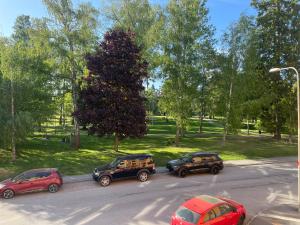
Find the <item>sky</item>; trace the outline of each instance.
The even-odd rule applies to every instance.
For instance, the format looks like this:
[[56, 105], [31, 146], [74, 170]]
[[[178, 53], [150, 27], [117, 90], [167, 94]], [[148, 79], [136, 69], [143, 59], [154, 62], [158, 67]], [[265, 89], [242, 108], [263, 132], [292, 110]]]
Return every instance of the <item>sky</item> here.
[[[251, 0], [208, 0], [207, 5], [209, 9], [210, 22], [215, 26], [216, 30], [216, 38], [219, 39], [229, 25], [235, 21], [237, 21], [242, 12], [243, 13], [249, 15], [255, 14], [255, 11], [250, 5]], [[16, 17], [23, 14], [25, 15], [29, 15], [32, 17], [40, 17], [47, 16], [47, 11], [43, 5], [42, 0], [0, 0], [0, 35], [7, 36], [11, 35], [13, 26], [15, 21]], [[112, 0], [72, 0], [76, 5], [80, 2], [91, 2], [95, 7], [100, 8], [103, 4], [108, 3]], [[153, 4], [160, 4], [161, 6], [165, 6], [169, 0], [148, 0]], [[119, 0], [113, 0], [117, 2]]]
[[[215, 37], [219, 41], [224, 32], [232, 23], [237, 21], [241, 14], [251, 15], [255, 15], [255, 10], [250, 6], [251, 0], [207, 0], [207, 6], [209, 10], [210, 23], [216, 28]], [[42, 2], [42, 0], [0, 0], [0, 36], [10, 36], [13, 31], [13, 27], [16, 17], [20, 15], [27, 15], [39, 18], [48, 15], [47, 11]], [[81, 2], [91, 2], [95, 7], [100, 8], [108, 4], [112, 1], [117, 2], [121, 0], [72, 0], [75, 5]], [[168, 0], [149, 0], [152, 4], [159, 5], [163, 7], [167, 4]], [[150, 86], [154, 85], [156, 89], [161, 86], [162, 82], [161, 80], [155, 80], [150, 82]]]

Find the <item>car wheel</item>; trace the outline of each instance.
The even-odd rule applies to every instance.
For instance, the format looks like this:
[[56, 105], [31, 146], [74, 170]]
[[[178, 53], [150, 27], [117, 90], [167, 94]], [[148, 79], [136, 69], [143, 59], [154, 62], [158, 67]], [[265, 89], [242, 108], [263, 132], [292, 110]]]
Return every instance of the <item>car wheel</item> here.
[[188, 173], [186, 169], [181, 169], [178, 174], [180, 176], [178, 177], [184, 178], [187, 174]]
[[50, 184], [48, 187], [48, 191], [51, 193], [56, 193], [58, 191], [59, 187], [57, 184]]
[[219, 169], [218, 166], [213, 166], [211, 169], [211, 173], [214, 174], [218, 174], [219, 173]]
[[143, 171], [139, 173], [138, 176], [139, 181], [143, 182], [147, 181], [149, 176], [147, 172], [145, 171]]
[[100, 185], [104, 187], [109, 186], [111, 182], [111, 178], [110, 177], [105, 175], [105, 176], [100, 177], [99, 181]]
[[9, 189], [8, 189], [4, 191], [2, 196], [4, 197], [2, 198], [9, 199], [13, 198], [15, 194], [13, 190]]
[[245, 217], [243, 214], [240, 218], [238, 223], [236, 224], [239, 225], [243, 225], [244, 223]]

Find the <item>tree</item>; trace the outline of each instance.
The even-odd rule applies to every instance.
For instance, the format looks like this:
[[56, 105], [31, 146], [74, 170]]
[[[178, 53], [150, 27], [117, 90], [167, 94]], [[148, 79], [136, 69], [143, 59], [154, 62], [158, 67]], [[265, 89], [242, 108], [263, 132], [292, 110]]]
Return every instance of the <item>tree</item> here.
[[[9, 85], [10, 97], [9, 95], [10, 102], [9, 106], [10, 106], [10, 116], [7, 121], [9, 121], [10, 125], [11, 126], [7, 126], [7, 124], [3, 124], [6, 121], [1, 121], [4, 129], [5, 131], [6, 129], [8, 135], [7, 136], [11, 138], [12, 161], [16, 161], [16, 132], [15, 109], [15, 84], [16, 76], [21, 74], [19, 70], [17, 70], [18, 66], [19, 63], [17, 62], [19, 58], [18, 59], [17, 51], [18, 49], [13, 46], [9, 43], [4, 43], [1, 47], [1, 63], [0, 68], [3, 78], [5, 78], [9, 81]], [[2, 114], [6, 114], [8, 112], [2, 111]]]
[[[252, 5], [258, 10], [257, 21], [257, 25], [259, 45], [259, 50], [260, 62], [257, 69], [263, 84], [264, 95], [266, 100], [261, 113], [262, 126], [268, 131], [274, 134], [274, 138], [280, 139], [283, 128], [286, 123], [287, 119], [285, 111], [287, 106], [286, 103], [291, 101], [283, 101], [289, 94], [292, 90], [288, 84], [293, 82], [292, 70], [281, 74], [270, 74], [269, 69], [273, 67], [285, 67], [290, 65], [299, 66], [299, 20], [299, 2], [296, 0], [283, 0], [279, 1], [275, 0], [266, 1], [258, 0], [253, 0]], [[296, 107], [289, 107], [293, 112]], [[281, 76], [283, 74], [286, 76]]]
[[208, 23], [208, 10], [206, 7], [206, 1], [194, 0], [179, 1], [171, 0], [167, 6], [165, 30], [162, 34], [162, 56], [163, 60], [161, 66], [162, 73], [164, 76], [165, 82], [162, 88], [162, 96], [160, 100], [160, 105], [163, 110], [176, 119], [176, 132], [175, 143], [178, 147], [180, 136], [185, 128], [189, 118], [192, 114], [192, 101], [196, 98], [199, 85], [200, 73], [201, 65], [204, 72], [206, 68], [199, 62], [204, 53], [202, 49], [206, 42], [212, 36], [212, 30]]
[[129, 137], [141, 137], [147, 133], [146, 122], [145, 98], [140, 94], [144, 89], [141, 81], [148, 76], [147, 69], [147, 64], [141, 57], [141, 50], [134, 42], [134, 35], [130, 32], [125, 32], [119, 28], [106, 33], [103, 40], [95, 53], [87, 56], [87, 63], [89, 74], [84, 80], [79, 96], [78, 109], [74, 114], [81, 124], [88, 127], [89, 134], [95, 134], [99, 136], [110, 135], [115, 135], [115, 145], [114, 149], [118, 152], [119, 141], [124, 138]]
[[200, 69], [198, 81], [197, 96], [194, 102], [194, 111], [198, 113], [199, 119], [199, 133], [201, 134], [203, 130], [203, 120], [205, 116], [209, 111], [209, 103], [213, 97], [211, 90], [212, 80], [213, 71], [217, 68], [216, 55], [215, 49], [214, 49], [213, 45], [215, 41], [212, 37], [213, 34], [212, 29], [208, 29], [207, 35], [207, 39], [201, 46], [200, 56], [199, 63], [199, 71]]
[[[49, 57], [47, 49], [47, 42], [35, 34], [39, 33], [35, 22], [32, 23], [29, 17], [25, 16], [17, 17], [13, 39], [1, 39], [0, 68], [0, 83], [1, 97], [0, 102], [1, 134], [3, 131], [1, 145], [6, 147], [10, 145], [12, 150], [12, 160], [16, 161], [16, 143], [26, 138], [33, 130], [35, 124], [44, 120], [53, 112], [52, 103], [51, 73], [51, 69], [49, 63]], [[23, 19], [27, 22], [22, 23]]]
[[[246, 45], [244, 47], [244, 56], [242, 69], [240, 74], [241, 76], [241, 88], [240, 86], [241, 92], [240, 97], [242, 102], [241, 107], [242, 112], [243, 116], [243, 119], [246, 119], [247, 127], [247, 134], [250, 135], [250, 131], [249, 121], [254, 119], [258, 120], [261, 112], [261, 108], [264, 103], [265, 99], [263, 95], [263, 86], [258, 73], [257, 68], [259, 64], [259, 57], [258, 53], [259, 49], [258, 40], [258, 33], [256, 30], [255, 23], [253, 23], [253, 18], [249, 17], [248, 20], [248, 27], [249, 31], [247, 32], [248, 37]], [[258, 130], [261, 130], [260, 126]]]
[[[71, 86], [72, 97], [74, 112], [78, 109], [77, 103], [78, 95], [78, 77], [84, 73], [84, 55], [91, 51], [91, 50], [95, 45], [97, 40], [98, 16], [98, 11], [89, 4], [80, 4], [78, 8], [74, 8], [71, 0], [43, 0], [51, 17], [50, 22], [50, 26], [52, 29], [52, 38], [53, 46], [56, 50], [58, 54], [58, 63], [67, 69]], [[80, 145], [80, 135], [79, 124], [75, 116], [74, 119], [74, 136], [75, 140], [74, 147], [77, 149]]]
[[217, 84], [220, 91], [219, 94], [219, 99], [218, 106], [220, 114], [224, 118], [223, 122], [224, 126], [223, 139], [223, 145], [226, 141], [226, 137], [229, 132], [237, 133], [241, 126], [242, 116], [242, 106], [243, 100], [242, 98], [243, 88], [241, 88], [243, 84], [243, 69], [245, 66], [246, 50], [250, 40], [251, 34], [253, 31], [254, 25], [251, 18], [242, 15], [238, 22], [232, 24], [227, 32], [223, 35], [223, 52], [218, 56], [220, 68], [218, 73]]
[[[142, 54], [144, 58], [148, 60], [149, 65], [148, 67], [152, 77], [155, 77], [155, 69], [159, 64], [160, 60], [159, 49], [159, 42], [161, 34], [161, 30], [163, 29], [164, 17], [162, 11], [160, 7], [151, 5], [148, 0], [121, 0], [116, 4], [112, 4], [109, 9], [107, 14], [108, 18], [112, 20], [114, 24], [114, 27], [121, 28], [125, 30], [130, 30], [135, 33], [136, 37], [135, 40], [139, 46], [142, 46]], [[146, 84], [148, 89], [148, 79]]]
[[31, 19], [30, 21], [30, 16], [26, 15], [22, 15], [17, 17], [14, 26], [14, 33], [12, 36], [15, 41], [29, 42], [29, 33], [30, 29], [32, 26]]
[[148, 113], [148, 114], [153, 115], [157, 115], [159, 113], [158, 104], [159, 98], [159, 94], [158, 89], [157, 91], [153, 85], [152, 86], [152, 87], [145, 90], [145, 96], [147, 100], [146, 102], [146, 106]]

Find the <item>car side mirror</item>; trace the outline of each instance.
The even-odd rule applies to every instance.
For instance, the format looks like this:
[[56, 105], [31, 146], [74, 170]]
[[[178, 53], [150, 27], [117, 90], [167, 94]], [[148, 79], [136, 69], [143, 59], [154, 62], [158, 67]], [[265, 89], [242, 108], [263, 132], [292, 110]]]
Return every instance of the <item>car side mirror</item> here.
[[234, 207], [232, 207], [233, 212], [235, 212], [236, 214], [237, 210], [235, 207]]

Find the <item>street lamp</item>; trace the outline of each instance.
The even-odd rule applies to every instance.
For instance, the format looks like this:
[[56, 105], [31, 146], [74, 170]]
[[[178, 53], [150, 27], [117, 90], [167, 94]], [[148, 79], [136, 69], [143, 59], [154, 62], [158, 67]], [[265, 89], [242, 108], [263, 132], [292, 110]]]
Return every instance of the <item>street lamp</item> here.
[[300, 213], [300, 105], [299, 80], [299, 74], [295, 67], [287, 67], [285, 68], [273, 68], [269, 70], [270, 73], [279, 72], [283, 70], [294, 70], [297, 76], [297, 102], [298, 120], [298, 158], [297, 162], [298, 170], [298, 210]]

